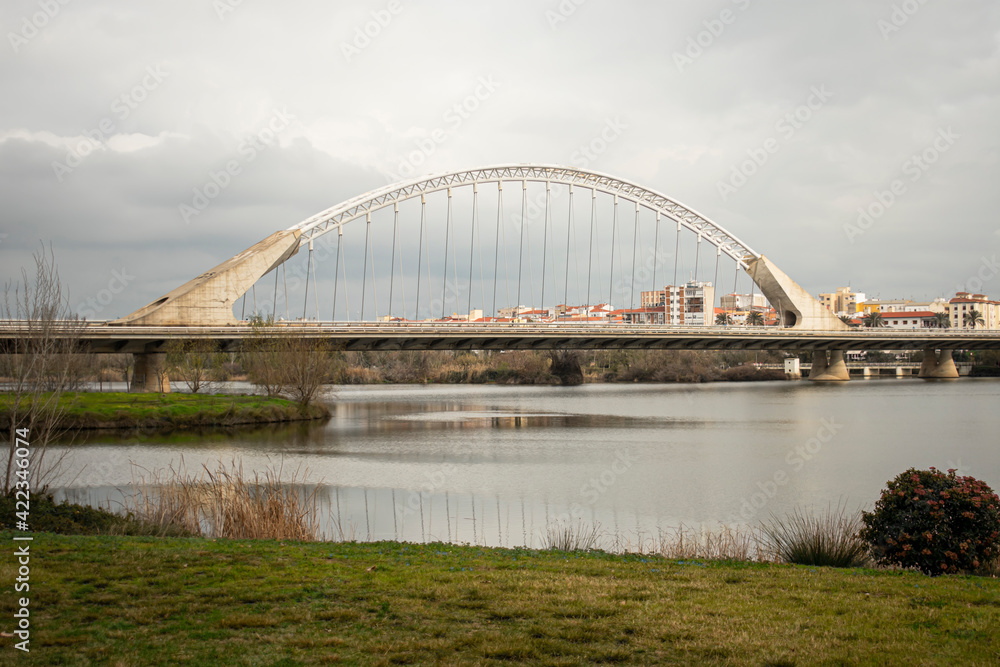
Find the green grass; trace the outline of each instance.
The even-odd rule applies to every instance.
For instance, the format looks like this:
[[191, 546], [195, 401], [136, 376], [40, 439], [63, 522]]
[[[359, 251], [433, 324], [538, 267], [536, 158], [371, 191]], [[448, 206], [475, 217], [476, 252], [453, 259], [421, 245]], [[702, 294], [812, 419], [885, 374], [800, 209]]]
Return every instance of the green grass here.
[[[65, 409], [65, 427], [74, 428], [191, 427], [276, 422], [329, 417], [329, 410], [323, 405], [312, 405], [305, 409], [290, 400], [257, 396], [190, 394], [102, 393], [67, 392], [61, 397], [60, 403]], [[0, 422], [9, 408], [11, 398], [9, 394], [0, 394]]]
[[[31, 654], [20, 654], [4, 638], [0, 665], [172, 665], [419, 664], [501, 664], [507, 661], [560, 665], [603, 663], [756, 665], [869, 664], [996, 664], [1000, 657], [1000, 582], [994, 579], [781, 565], [667, 560], [663, 558], [389, 543], [343, 544], [37, 534], [31, 548]], [[1, 581], [13, 582], [17, 565], [10, 549], [0, 559]], [[16, 596], [5, 582], [0, 617], [11, 620]], [[10, 533], [0, 533], [0, 541], [11, 546]]]

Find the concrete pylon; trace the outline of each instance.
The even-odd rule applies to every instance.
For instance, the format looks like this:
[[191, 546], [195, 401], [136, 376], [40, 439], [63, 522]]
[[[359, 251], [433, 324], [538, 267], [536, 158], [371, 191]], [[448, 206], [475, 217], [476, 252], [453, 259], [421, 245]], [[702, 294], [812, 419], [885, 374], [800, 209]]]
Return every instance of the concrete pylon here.
[[768, 301], [778, 312], [785, 327], [803, 330], [821, 330], [826, 331], [849, 330], [849, 327], [811, 295], [762, 255], [758, 257], [748, 256], [743, 259], [748, 265], [745, 271], [759, 287]]
[[939, 354], [932, 348], [924, 349], [924, 354], [919, 373], [919, 377], [925, 379], [953, 379], [959, 377], [959, 373], [953, 359], [953, 351], [949, 349], [942, 349]]
[[166, 353], [160, 352], [156, 353], [134, 353], [134, 363], [132, 381], [128, 391], [136, 393], [171, 393], [169, 379], [166, 372]]
[[827, 351], [817, 349], [814, 353], [812, 368], [809, 375], [809, 380], [825, 382], [834, 381], [847, 381], [850, 379], [849, 372], [847, 368], [843, 351], [839, 350], [833, 350], [829, 351], [829, 360]]
[[170, 292], [154, 302], [110, 324], [148, 325], [204, 325], [208, 326], [229, 325], [238, 323], [232, 312], [233, 306], [260, 278], [297, 252], [299, 245], [300, 232], [287, 230], [277, 232], [237, 255]]

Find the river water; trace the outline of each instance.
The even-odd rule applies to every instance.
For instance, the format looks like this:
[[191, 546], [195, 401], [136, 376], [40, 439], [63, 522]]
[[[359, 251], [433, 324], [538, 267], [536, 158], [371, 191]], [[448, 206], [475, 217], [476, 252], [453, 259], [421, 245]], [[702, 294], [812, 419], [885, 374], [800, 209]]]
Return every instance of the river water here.
[[805, 507], [871, 507], [887, 480], [909, 467], [955, 468], [1000, 489], [1000, 380], [963, 378], [955, 381], [888, 379], [826, 384], [803, 382], [725, 383], [694, 385], [587, 385], [576, 387], [441, 386], [331, 387], [324, 397], [335, 413], [326, 426], [300, 424], [232, 433], [117, 437], [92, 433], [67, 447], [66, 471], [57, 497], [98, 505], [114, 502], [142, 472], [182, 466], [192, 472], [205, 463], [241, 461], [245, 472], [281, 467], [285, 476], [296, 470], [318, 487], [323, 535], [332, 539], [440, 541], [510, 546], [544, 546], [548, 528], [557, 524], [597, 528], [604, 548], [639, 548], [664, 531], [681, 525], [695, 530], [726, 525], [749, 525]]

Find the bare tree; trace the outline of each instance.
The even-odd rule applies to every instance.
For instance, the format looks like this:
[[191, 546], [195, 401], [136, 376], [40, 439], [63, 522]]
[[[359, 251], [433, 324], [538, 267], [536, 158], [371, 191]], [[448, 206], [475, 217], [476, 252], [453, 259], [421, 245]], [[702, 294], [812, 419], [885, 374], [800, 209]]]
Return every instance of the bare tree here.
[[254, 332], [243, 342], [240, 357], [243, 368], [250, 382], [264, 390], [268, 397], [280, 395], [282, 386], [282, 350], [285, 342], [277, 336], [274, 326], [273, 317], [269, 316], [266, 320], [256, 315], [249, 320]]
[[285, 339], [283, 341], [281, 382], [282, 386], [281, 393], [306, 408], [314, 401], [322, 385], [329, 382], [336, 362], [333, 355], [326, 344], [320, 341]]
[[[18, 481], [30, 481], [30, 488], [41, 492], [57, 474], [63, 457], [48, 456], [49, 445], [63, 430], [65, 408], [61, 402], [62, 395], [77, 381], [75, 370], [79, 365], [74, 356], [83, 324], [70, 309], [67, 291], [61, 282], [51, 247], [43, 247], [34, 254], [35, 273], [33, 281], [24, 268], [20, 283], [6, 283], [0, 315], [17, 333], [17, 344], [13, 350], [8, 350], [7, 371], [10, 382], [3, 404], [4, 412], [0, 426], [8, 438], [8, 449], [3, 471], [3, 491], [8, 494]], [[26, 432], [30, 443], [31, 463], [27, 480], [18, 475], [19, 469], [16, 464], [17, 431]]]
[[250, 322], [255, 331], [243, 343], [241, 357], [242, 364], [250, 382], [263, 389], [267, 396], [285, 396], [305, 406], [313, 402], [321, 386], [330, 381], [339, 362], [338, 354], [331, 351], [325, 342], [295, 338], [274, 324], [271, 318], [265, 320], [256, 315]]
[[198, 393], [201, 389], [210, 390], [215, 382], [219, 379], [219, 370], [223, 362], [221, 354], [217, 352], [215, 346], [211, 341], [184, 340], [176, 340], [167, 345], [167, 365], [189, 389], [193, 393]]

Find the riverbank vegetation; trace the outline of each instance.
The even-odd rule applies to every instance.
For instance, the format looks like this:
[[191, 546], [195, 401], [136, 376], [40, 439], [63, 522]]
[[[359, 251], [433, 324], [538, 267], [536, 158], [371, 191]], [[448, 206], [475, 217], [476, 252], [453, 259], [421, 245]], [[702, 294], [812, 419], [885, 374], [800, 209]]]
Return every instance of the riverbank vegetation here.
[[[305, 406], [289, 400], [276, 397], [230, 395], [163, 394], [63, 392], [57, 398], [53, 408], [59, 412], [61, 429], [167, 429], [266, 423], [329, 418], [331, 413], [325, 405], [317, 404]], [[0, 394], [0, 424], [10, 423], [13, 398], [7, 394]]]
[[[32, 544], [31, 653], [17, 658], [23, 664], [74, 664], [84, 662], [151, 665], [233, 664], [246, 655], [246, 664], [423, 664], [436, 663], [499, 664], [513, 661], [543, 664], [726, 664], [737, 665], [850, 664], [991, 664], [1000, 650], [1000, 581], [964, 576], [930, 577], [917, 573], [662, 558], [657, 556], [389, 543], [323, 543], [38, 534]], [[13, 593], [0, 597], [0, 613], [11, 618], [17, 605]], [[3, 576], [13, 581], [15, 565], [7, 558], [0, 566]]]

